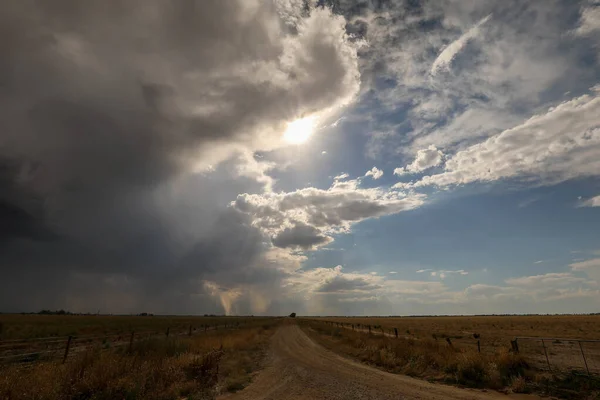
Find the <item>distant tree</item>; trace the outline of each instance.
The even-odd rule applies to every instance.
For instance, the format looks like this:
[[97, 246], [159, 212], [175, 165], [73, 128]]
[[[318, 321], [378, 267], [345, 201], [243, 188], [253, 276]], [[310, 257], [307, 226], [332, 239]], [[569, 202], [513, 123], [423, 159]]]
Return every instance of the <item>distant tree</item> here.
[[294, 312], [293, 312], [288, 316], [291, 318], [295, 318], [296, 317], [296, 313]]

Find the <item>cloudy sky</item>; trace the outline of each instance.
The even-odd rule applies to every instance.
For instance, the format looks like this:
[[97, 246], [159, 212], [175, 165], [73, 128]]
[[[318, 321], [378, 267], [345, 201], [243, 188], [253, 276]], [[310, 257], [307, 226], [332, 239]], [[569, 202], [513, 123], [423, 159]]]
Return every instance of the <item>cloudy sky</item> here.
[[596, 0], [325, 0], [74, 1], [20, 1], [0, 6], [0, 311], [32, 311], [63, 308], [76, 312], [202, 314], [318, 314], [377, 315], [600, 312], [600, 3]]

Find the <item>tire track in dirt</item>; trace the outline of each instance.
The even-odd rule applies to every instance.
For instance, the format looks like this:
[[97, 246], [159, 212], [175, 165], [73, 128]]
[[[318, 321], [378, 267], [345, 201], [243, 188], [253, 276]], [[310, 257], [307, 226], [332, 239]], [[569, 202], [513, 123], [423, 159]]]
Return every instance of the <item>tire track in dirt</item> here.
[[296, 325], [283, 325], [273, 336], [267, 366], [246, 389], [231, 395], [222, 396], [222, 399], [234, 400], [301, 399], [427, 399], [438, 400], [447, 399], [464, 400], [505, 399], [534, 399], [538, 397], [525, 395], [507, 395], [496, 392], [486, 392], [435, 384], [405, 376], [388, 373], [347, 359], [327, 350], [314, 342]]

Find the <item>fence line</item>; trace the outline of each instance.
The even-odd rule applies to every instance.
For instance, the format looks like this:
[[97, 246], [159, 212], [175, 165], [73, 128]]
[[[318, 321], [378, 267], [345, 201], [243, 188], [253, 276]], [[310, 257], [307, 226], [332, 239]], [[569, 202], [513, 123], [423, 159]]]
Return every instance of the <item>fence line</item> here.
[[[80, 352], [96, 345], [108, 345], [112, 348], [126, 346], [132, 347], [133, 343], [149, 339], [188, 336], [223, 329], [234, 329], [253, 324], [236, 321], [231, 323], [212, 325], [203, 324], [197, 327], [191, 325], [182, 332], [172, 332], [168, 326], [166, 332], [150, 331], [137, 332], [133, 331], [112, 334], [104, 336], [95, 335], [73, 336], [62, 336], [41, 338], [13, 339], [0, 341], [0, 365], [17, 363], [22, 364], [30, 364], [37, 361], [54, 359], [63, 351], [63, 363], [67, 360], [69, 354]], [[36, 352], [31, 346], [46, 346]], [[24, 350], [26, 351], [9, 354], [11, 350]], [[111, 343], [109, 338], [119, 338]], [[49, 349], [48, 345], [56, 345]], [[258, 323], [263, 321], [252, 321]], [[49, 357], [43, 356], [53, 354]], [[23, 346], [30, 346], [24, 349]]]
[[[581, 370], [590, 375], [600, 375], [600, 339], [561, 338], [547, 337], [519, 336], [510, 341], [511, 351], [520, 354], [527, 359], [533, 368], [546, 369], [551, 372], [574, 371]], [[394, 338], [399, 338], [398, 329], [393, 328], [386, 332], [383, 327], [366, 324], [359, 324], [310, 319], [305, 321], [320, 323], [339, 328], [350, 329], [358, 332]], [[472, 343], [480, 354], [482, 345], [479, 335], [474, 333], [473, 337], [477, 341]], [[538, 343], [538, 348], [531, 349], [526, 344], [530, 342]], [[404, 339], [418, 340], [420, 339], [412, 336], [400, 336]], [[446, 337], [449, 346], [454, 346], [450, 338]], [[586, 347], [585, 344], [598, 345], [594, 348]]]
[[[584, 371], [588, 375], [596, 375], [600, 374], [600, 340], [571, 338], [541, 337], [520, 336], [515, 338], [513, 348], [517, 352], [522, 353], [530, 353], [528, 358], [539, 368], [546, 369], [550, 372], [560, 372], [565, 369], [575, 371], [580, 370]], [[597, 344], [595, 347], [583, 346], [586, 344]], [[534, 344], [533, 348], [530, 344]], [[540, 351], [540, 343], [542, 351]]]

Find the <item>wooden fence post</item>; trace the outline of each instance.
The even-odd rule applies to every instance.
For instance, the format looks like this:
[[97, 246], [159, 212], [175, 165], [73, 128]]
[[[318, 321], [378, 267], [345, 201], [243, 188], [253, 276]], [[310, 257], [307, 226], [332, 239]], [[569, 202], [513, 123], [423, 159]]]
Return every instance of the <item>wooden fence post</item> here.
[[478, 352], [481, 353], [481, 350], [480, 341], [478, 338], [477, 343]]
[[208, 325], [206, 323], [204, 326], [204, 330], [206, 333]]
[[546, 358], [549, 371], [551, 371], [551, 368], [547, 351], [545, 344], [544, 339], [541, 339], [545, 355]]
[[188, 336], [191, 336], [192, 334], [192, 325], [189, 326], [189, 331]]
[[63, 364], [65, 363], [68, 356], [69, 351], [72, 339], [72, 336], [69, 336], [66, 344], [65, 351], [63, 359]]
[[398, 329], [396, 328], [394, 328], [395, 337], [398, 338]]
[[368, 325], [368, 329], [370, 335], [371, 333], [371, 325]]
[[581, 344], [581, 341], [578, 341], [578, 342], [581, 352], [584, 362], [586, 369], [588, 375], [590, 375], [589, 369], [585, 355]]
[[354, 324], [352, 324], [352, 330], [356, 329], [355, 328]]
[[170, 327], [168, 327], [166, 331], [166, 336], [168, 339], [170, 331]]
[[516, 337], [515, 340], [511, 340], [511, 346], [514, 353], [519, 353], [518, 340]]

